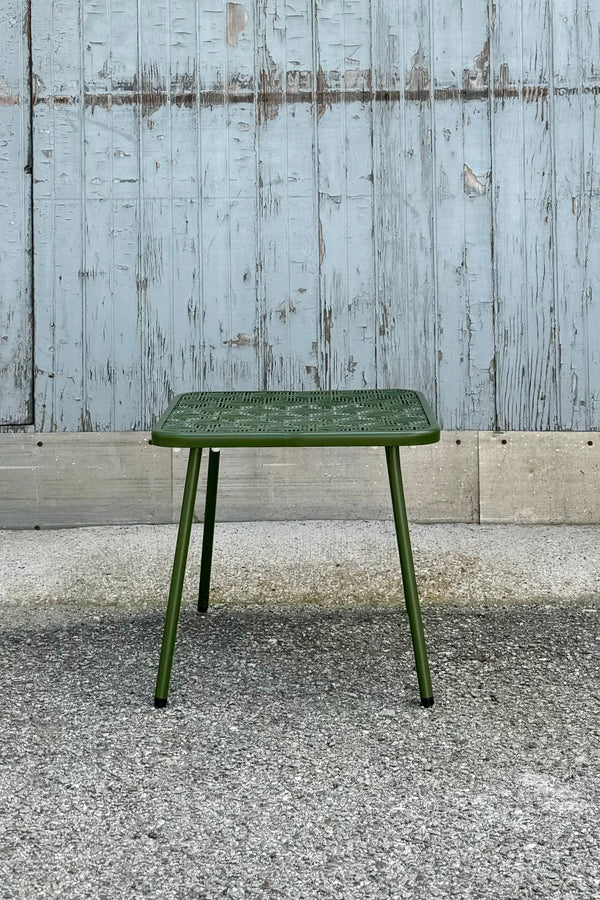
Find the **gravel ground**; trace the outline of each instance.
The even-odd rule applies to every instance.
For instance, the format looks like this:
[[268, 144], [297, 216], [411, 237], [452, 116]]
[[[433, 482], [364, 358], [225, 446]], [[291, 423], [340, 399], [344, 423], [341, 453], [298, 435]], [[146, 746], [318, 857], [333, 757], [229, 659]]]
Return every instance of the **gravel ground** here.
[[[436, 703], [430, 711], [420, 708], [406, 616], [399, 601], [393, 540], [386, 536], [389, 522], [218, 526], [214, 602], [205, 620], [193, 611], [194, 565], [182, 613], [168, 708], [156, 711], [152, 704], [173, 532], [172, 527], [0, 533], [1, 610], [0, 648], [4, 701], [0, 754], [0, 899], [99, 898], [267, 898], [353, 900], [424, 898], [594, 898], [600, 896], [600, 604], [596, 529], [450, 526], [414, 526], [413, 533]], [[303, 547], [313, 568], [309, 582]]]

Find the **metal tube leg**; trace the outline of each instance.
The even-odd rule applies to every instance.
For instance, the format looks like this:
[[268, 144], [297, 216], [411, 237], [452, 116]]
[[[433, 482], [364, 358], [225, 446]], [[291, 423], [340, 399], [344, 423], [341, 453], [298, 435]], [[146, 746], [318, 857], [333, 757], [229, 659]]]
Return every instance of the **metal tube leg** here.
[[422, 706], [428, 707], [434, 704], [432, 688], [416, 582], [402, 481], [398, 446], [385, 446], [386, 457], [401, 566], [405, 599], [411, 631]]
[[157, 708], [166, 706], [179, 614], [195, 502], [201, 458], [201, 448], [191, 448], [189, 456], [173, 568], [159, 665], [154, 704]]
[[220, 456], [220, 452], [210, 449], [209, 456], [204, 521], [198, 605], [198, 609], [201, 614], [206, 615], [208, 609], [213, 545], [216, 505]]

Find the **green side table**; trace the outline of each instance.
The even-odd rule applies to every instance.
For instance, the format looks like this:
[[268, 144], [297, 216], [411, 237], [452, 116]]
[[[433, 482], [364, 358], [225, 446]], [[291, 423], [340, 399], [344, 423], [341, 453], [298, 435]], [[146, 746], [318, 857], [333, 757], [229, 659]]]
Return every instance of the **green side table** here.
[[433, 443], [439, 440], [440, 428], [429, 405], [421, 393], [410, 390], [364, 390], [360, 391], [321, 391], [193, 392], [177, 396], [152, 430], [154, 445], [190, 449], [155, 695], [155, 707], [166, 706], [197, 487], [202, 448], [210, 448], [209, 456], [198, 609], [200, 613], [207, 614], [220, 454], [215, 448], [242, 447], [383, 446], [385, 450], [401, 566], [405, 599], [411, 630], [421, 701], [424, 707], [433, 706], [433, 695], [414, 569], [400, 465], [399, 446]]

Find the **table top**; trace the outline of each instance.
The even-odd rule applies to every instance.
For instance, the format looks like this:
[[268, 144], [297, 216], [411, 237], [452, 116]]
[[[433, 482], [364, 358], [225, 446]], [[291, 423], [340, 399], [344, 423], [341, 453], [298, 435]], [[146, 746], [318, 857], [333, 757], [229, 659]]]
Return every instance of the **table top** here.
[[159, 446], [180, 447], [231, 447], [412, 445], [432, 443], [439, 440], [440, 428], [433, 412], [423, 395], [418, 391], [394, 389], [390, 390], [325, 391], [242, 391], [185, 393], [176, 397], [151, 431], [153, 443]]

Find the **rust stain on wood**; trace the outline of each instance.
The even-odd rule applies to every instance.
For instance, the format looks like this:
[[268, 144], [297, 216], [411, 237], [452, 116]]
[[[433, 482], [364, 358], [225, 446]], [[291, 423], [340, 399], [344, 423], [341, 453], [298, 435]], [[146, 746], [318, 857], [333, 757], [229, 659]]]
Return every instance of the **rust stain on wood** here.
[[[170, 104], [181, 108], [212, 107], [233, 104], [257, 105], [259, 122], [277, 117], [280, 107], [285, 104], [316, 104], [319, 117], [332, 105], [344, 103], [391, 103], [404, 101], [409, 103], [487, 100], [491, 97], [500, 100], [520, 98], [529, 104], [548, 97], [550, 89], [545, 85], [509, 85], [503, 76], [496, 79], [494, 86], [478, 86], [484, 76], [484, 70], [464, 70], [463, 77], [470, 85], [429, 88], [427, 79], [415, 69], [409, 76], [407, 89], [374, 89], [366, 86], [356, 89], [333, 89], [326, 87], [325, 75], [317, 73], [317, 87], [314, 91], [311, 84], [313, 74], [309, 71], [290, 71], [285, 74], [273, 69], [260, 71], [258, 89], [253, 88], [251, 79], [244, 76], [231, 79], [227, 86], [204, 90], [167, 91], [166, 87], [158, 84], [137, 88], [135, 79], [117, 91], [107, 92], [85, 91], [83, 95], [84, 106], [92, 109], [96, 107], [110, 109], [114, 106], [141, 106], [144, 115], [149, 116], [159, 109]], [[34, 96], [34, 104], [51, 106], [76, 105], [80, 102], [79, 96], [63, 95]], [[554, 96], [587, 94], [600, 95], [600, 85], [554, 87]], [[21, 100], [14, 96], [0, 97], [0, 105], [17, 105]]]

